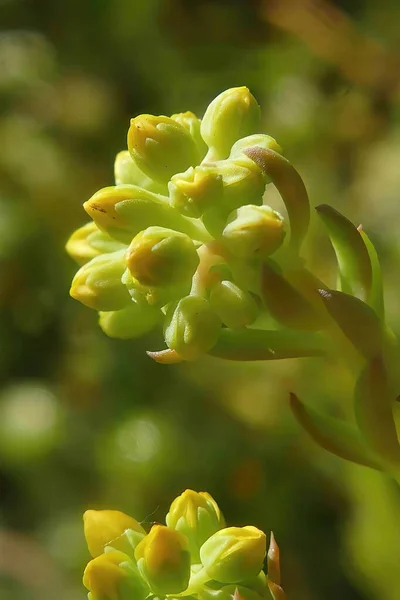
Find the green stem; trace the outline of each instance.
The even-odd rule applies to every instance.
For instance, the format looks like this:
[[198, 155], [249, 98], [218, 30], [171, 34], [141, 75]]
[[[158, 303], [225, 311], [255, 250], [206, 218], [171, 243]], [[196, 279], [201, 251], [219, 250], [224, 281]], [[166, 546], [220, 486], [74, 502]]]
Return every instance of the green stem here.
[[162, 194], [153, 192], [153, 196], [158, 199], [159, 202], [167, 206], [169, 210], [174, 212], [177, 224], [177, 228], [191, 237], [196, 240], [205, 243], [209, 242], [213, 239], [200, 219], [187, 217], [183, 215], [175, 208], [170, 205], [169, 197]]
[[190, 293], [192, 295], [204, 296], [208, 286], [210, 278], [210, 271], [211, 267], [224, 261], [221, 256], [215, 252], [216, 248], [217, 242], [212, 242], [207, 244], [203, 244], [197, 251], [199, 258], [199, 264], [192, 280], [192, 285]]
[[274, 360], [290, 358], [325, 356], [330, 352], [324, 336], [318, 333], [300, 332], [295, 332], [288, 330], [276, 330], [242, 329], [238, 330], [222, 329], [218, 342], [209, 352], [210, 355], [230, 360], [250, 361], [263, 360]]

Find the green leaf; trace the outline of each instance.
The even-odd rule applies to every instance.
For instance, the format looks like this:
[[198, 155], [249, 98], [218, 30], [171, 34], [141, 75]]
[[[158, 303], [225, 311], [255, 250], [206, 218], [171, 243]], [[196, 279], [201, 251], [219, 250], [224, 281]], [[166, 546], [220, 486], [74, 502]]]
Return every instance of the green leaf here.
[[369, 255], [372, 272], [372, 280], [369, 294], [367, 298], [368, 303], [382, 320], [384, 319], [384, 302], [381, 267], [378, 256], [374, 246], [365, 232], [361, 229], [360, 234], [364, 242]]
[[315, 410], [303, 404], [295, 394], [291, 394], [290, 398], [292, 411], [297, 420], [317, 444], [332, 453], [347, 460], [361, 465], [380, 470], [381, 468], [364, 442], [357, 429], [350, 424], [335, 418], [322, 414]]
[[318, 290], [327, 310], [344, 334], [359, 352], [368, 359], [370, 359], [378, 354], [382, 351], [383, 341], [383, 327], [381, 322], [377, 315], [372, 308], [358, 298], [342, 292], [330, 290]]
[[315, 208], [319, 215], [326, 226], [333, 246], [335, 251], [339, 268], [340, 282], [340, 287], [341, 291], [359, 296], [366, 300], [369, 295], [372, 281], [372, 271], [369, 253], [360, 232], [355, 225], [339, 212], [330, 206], [326, 205], [321, 205]]
[[246, 361], [271, 360], [316, 356], [321, 356], [325, 355], [323, 338], [317, 334], [307, 333], [309, 334], [286, 331], [250, 329], [233, 330], [222, 328], [217, 344], [207, 353], [213, 356], [230, 360]]
[[299, 174], [287, 159], [280, 154], [271, 149], [254, 146], [243, 150], [244, 153], [255, 162], [272, 181], [278, 190], [286, 207], [289, 219], [290, 227], [290, 236], [289, 245], [297, 254], [308, 230], [310, 219], [310, 206], [307, 192], [304, 183]]
[[393, 416], [392, 403], [394, 399], [390, 391], [388, 375], [382, 359], [380, 355], [372, 360], [362, 372], [357, 382], [355, 392], [355, 412], [357, 423], [361, 432], [371, 449], [387, 463], [394, 466], [400, 467], [400, 447]]
[[318, 310], [293, 286], [279, 273], [278, 268], [272, 261], [268, 260], [262, 265], [262, 273], [261, 284], [262, 296], [268, 309], [271, 314], [278, 322], [286, 327], [302, 330], [310, 330], [314, 331], [322, 329], [326, 326], [326, 321]]

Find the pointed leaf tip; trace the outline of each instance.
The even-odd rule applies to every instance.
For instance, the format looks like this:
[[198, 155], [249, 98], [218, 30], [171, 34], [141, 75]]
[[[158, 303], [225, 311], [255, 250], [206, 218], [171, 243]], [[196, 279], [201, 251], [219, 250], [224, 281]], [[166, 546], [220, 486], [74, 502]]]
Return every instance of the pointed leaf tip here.
[[383, 332], [382, 323], [375, 311], [367, 304], [361, 300], [349, 294], [334, 290], [325, 290], [318, 290], [328, 312], [335, 321], [344, 334], [357, 350], [366, 358], [370, 359], [382, 351], [383, 339]]
[[268, 581], [268, 584], [269, 590], [272, 596], [273, 600], [287, 600], [287, 597], [285, 593], [282, 588], [278, 585], [271, 581]]
[[323, 298], [328, 299], [332, 297], [332, 296], [331, 292], [327, 289], [321, 289], [321, 288], [317, 290], [318, 292]]
[[280, 554], [279, 547], [274, 536], [273, 532], [271, 530], [270, 539], [270, 543], [267, 556], [268, 576], [269, 580], [275, 584], [280, 585]]
[[338, 211], [329, 205], [324, 204], [316, 207], [317, 212], [327, 228], [330, 239], [335, 252], [339, 268], [340, 282], [340, 290], [344, 292], [360, 296], [366, 300], [370, 292], [372, 280], [372, 271], [370, 257], [362, 236], [360, 234], [362, 226], [358, 228], [348, 219]]
[[184, 360], [173, 350], [169, 349], [158, 351], [146, 351], [146, 354], [156, 362], [160, 364], [178, 364]]
[[384, 320], [384, 303], [382, 279], [381, 268], [377, 252], [373, 244], [363, 229], [360, 233], [368, 252], [371, 264], [372, 272], [372, 282], [369, 296], [367, 300], [369, 305], [373, 308], [381, 319]]

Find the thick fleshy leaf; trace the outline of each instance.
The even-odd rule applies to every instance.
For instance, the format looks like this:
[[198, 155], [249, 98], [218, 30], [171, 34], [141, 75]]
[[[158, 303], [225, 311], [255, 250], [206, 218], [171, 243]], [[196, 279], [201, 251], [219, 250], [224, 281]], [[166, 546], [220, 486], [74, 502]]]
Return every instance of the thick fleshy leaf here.
[[392, 403], [395, 399], [390, 391], [388, 376], [383, 360], [380, 356], [373, 359], [362, 372], [358, 380], [355, 391], [355, 413], [358, 426], [367, 443], [377, 455], [381, 457], [388, 465], [400, 467], [400, 445], [393, 416]]
[[327, 323], [323, 316], [309, 300], [305, 298], [303, 294], [290, 284], [279, 271], [277, 266], [271, 261], [267, 260], [262, 267], [261, 288], [262, 292], [262, 296], [268, 309], [271, 314], [280, 324], [293, 329], [317, 331], [323, 329]]
[[273, 582], [269, 581], [268, 584], [269, 589], [273, 600], [286, 600], [287, 598], [286, 594], [285, 593], [281, 587]]
[[318, 290], [327, 310], [344, 334], [359, 352], [368, 359], [370, 359], [378, 354], [382, 351], [383, 339], [383, 330], [382, 323], [377, 315], [372, 308], [358, 298], [342, 292], [330, 290]]
[[297, 420], [317, 444], [334, 454], [349, 461], [372, 468], [380, 470], [380, 466], [367, 446], [357, 429], [350, 424], [335, 418], [322, 414], [315, 410], [303, 404], [295, 394], [291, 394], [290, 398], [292, 411]]
[[369, 253], [360, 232], [354, 224], [339, 212], [329, 205], [321, 205], [315, 208], [328, 230], [329, 235], [336, 254], [339, 270], [341, 291], [359, 296], [366, 301], [370, 293], [372, 278], [372, 271]]
[[372, 280], [369, 294], [367, 298], [368, 303], [382, 320], [384, 319], [384, 301], [381, 269], [379, 259], [375, 248], [371, 241], [365, 232], [361, 228], [360, 233], [369, 255], [372, 272]]
[[178, 364], [184, 360], [177, 354], [177, 352], [168, 348], [163, 350], [157, 351], [147, 351], [146, 354], [156, 362], [162, 364]]
[[324, 338], [315, 333], [299, 333], [288, 331], [250, 329], [232, 330], [222, 328], [217, 344], [207, 353], [213, 356], [230, 360], [245, 361], [272, 360], [316, 356], [323, 356], [325, 352]]
[[273, 532], [271, 532], [270, 539], [270, 543], [267, 555], [268, 575], [269, 580], [274, 583], [278, 585], [280, 584], [280, 554], [279, 547], [275, 539]]
[[278, 190], [286, 207], [289, 219], [290, 227], [290, 237], [289, 244], [296, 254], [297, 254], [308, 230], [310, 219], [310, 206], [307, 192], [304, 183], [299, 174], [287, 159], [277, 152], [271, 149], [254, 146], [243, 150], [244, 153], [255, 162], [272, 181]]

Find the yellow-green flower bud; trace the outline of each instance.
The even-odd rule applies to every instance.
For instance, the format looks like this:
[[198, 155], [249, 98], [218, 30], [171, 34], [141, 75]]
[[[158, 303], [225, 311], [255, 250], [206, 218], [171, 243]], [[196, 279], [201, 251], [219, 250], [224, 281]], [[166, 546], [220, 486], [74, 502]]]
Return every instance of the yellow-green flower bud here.
[[208, 107], [202, 120], [201, 127], [201, 134], [204, 140], [210, 148], [212, 153], [213, 159], [219, 159], [228, 157], [232, 146], [237, 140], [244, 137], [255, 133], [260, 129], [261, 113], [260, 108], [257, 102], [250, 92], [247, 87], [230, 88], [223, 92], [214, 99]]
[[252, 526], [240, 527], [232, 527], [220, 530], [208, 539], [200, 549], [201, 562], [210, 578], [223, 583], [238, 583], [257, 576], [262, 569], [266, 551], [266, 536], [262, 531]]
[[181, 299], [174, 310], [167, 314], [166, 326], [164, 332], [165, 340], [169, 348], [175, 350], [184, 360], [193, 360], [202, 354], [208, 352], [217, 342], [221, 326], [221, 321], [215, 313], [207, 300], [199, 296], [191, 295]]
[[249, 205], [240, 207], [227, 224], [223, 231], [223, 238], [230, 251], [236, 256], [240, 258], [265, 258], [277, 250], [283, 242], [285, 234], [284, 227], [284, 218], [276, 211], [266, 205], [260, 206]]
[[200, 128], [201, 126], [201, 121], [192, 111], [188, 111], [184, 113], [179, 113], [171, 115], [171, 118], [186, 128], [190, 133], [196, 144], [199, 151], [200, 159], [203, 159], [208, 149], [206, 144], [201, 136]]
[[129, 293], [126, 287], [122, 283], [121, 278], [126, 268], [125, 259], [125, 248], [109, 254], [101, 254], [82, 266], [73, 279], [70, 290], [70, 295], [74, 298], [90, 308], [107, 311], [118, 310], [128, 305], [131, 301]]
[[149, 595], [149, 591], [148, 587], [141, 577], [135, 564], [131, 561], [127, 555], [122, 552], [116, 551], [110, 551], [95, 558], [89, 562], [84, 572], [83, 581], [84, 586], [90, 591], [89, 598], [92, 600], [131, 600], [133, 597], [136, 600], [143, 600]]
[[[176, 300], [183, 295], [187, 293], [186, 291], [190, 285], [190, 280], [180, 285], [171, 285], [152, 287], [145, 286], [139, 283], [137, 279], [133, 277], [129, 269], [127, 268], [122, 278], [122, 281], [127, 288], [133, 300], [141, 306], [143, 303], [147, 304], [158, 311], [173, 300]], [[164, 317], [164, 313], [160, 314]]]
[[153, 225], [177, 230], [187, 234], [194, 239], [203, 241], [205, 232], [201, 224], [183, 216], [169, 204], [168, 198], [148, 191], [133, 185], [113, 186], [101, 189], [96, 193], [84, 204], [84, 208], [100, 229], [105, 231], [114, 238], [128, 244], [136, 234]]
[[155, 181], [167, 182], [175, 173], [185, 171], [188, 167], [199, 164], [201, 157], [195, 142], [188, 129], [173, 119], [165, 116], [140, 115], [132, 119], [128, 133], [128, 148], [134, 161], [143, 172]]
[[251, 325], [256, 319], [259, 313], [259, 308], [253, 296], [247, 291], [240, 288], [234, 283], [228, 280], [224, 280], [214, 285], [211, 290], [210, 295], [210, 304], [220, 319], [227, 327], [232, 329], [241, 328]]
[[199, 263], [199, 258], [193, 241], [186, 235], [176, 231], [159, 227], [149, 227], [134, 238], [127, 251], [126, 258], [126, 264], [132, 275], [142, 286], [153, 287], [189, 285]]
[[120, 511], [114, 510], [87, 510], [84, 514], [83, 518], [84, 522], [84, 533], [90, 554], [94, 557], [100, 556], [104, 551], [105, 546], [110, 545], [121, 537], [125, 533], [130, 531], [129, 535], [132, 540], [140, 541], [147, 534], [142, 526], [133, 518]]
[[200, 217], [209, 208], [220, 203], [224, 193], [222, 177], [217, 170], [213, 170], [201, 165], [194, 168], [190, 167], [186, 172], [174, 175], [168, 185], [171, 205], [177, 209], [184, 215], [190, 217]]
[[162, 595], [169, 594], [177, 594], [187, 589], [190, 576], [190, 554], [188, 548], [188, 542], [185, 536], [179, 532], [162, 525], [154, 525], [148, 535], [140, 542], [135, 551], [135, 556], [140, 573], [154, 593]]
[[256, 146], [261, 148], [274, 150], [275, 152], [282, 153], [282, 148], [278, 144], [275, 139], [268, 135], [264, 134], [253, 134], [240, 139], [234, 143], [231, 149], [229, 157], [231, 159], [245, 159], [250, 160], [243, 152], [245, 149]]
[[101, 254], [110, 253], [121, 249], [124, 247], [122, 243], [111, 238], [107, 233], [100, 231], [94, 222], [90, 222], [76, 230], [69, 239], [66, 245], [66, 252], [81, 266], [93, 258]]
[[[232, 146], [229, 158], [230, 159], [243, 166], [251, 169], [255, 166], [262, 171], [262, 175], [264, 179], [264, 186], [271, 182], [271, 178], [267, 176], [263, 170], [244, 152], [246, 149], [255, 147], [264, 149], [268, 149], [281, 154], [282, 153], [282, 149], [277, 143], [275, 139], [268, 135], [264, 134], [254, 134], [240, 139]], [[256, 202], [246, 202], [246, 204], [259, 204]]]
[[215, 501], [208, 493], [202, 492], [198, 493], [192, 490], [186, 490], [172, 502], [168, 513], [166, 519], [167, 526], [180, 532], [185, 535], [189, 543], [189, 547], [192, 557], [192, 562], [199, 563], [200, 559], [199, 550], [203, 543], [213, 534], [225, 525], [224, 519]]
[[114, 169], [115, 181], [116, 185], [134, 185], [156, 193], [166, 193], [166, 185], [155, 181], [149, 177], [139, 169], [138, 165], [134, 162], [128, 150], [126, 150], [118, 153], [115, 160]]
[[266, 180], [265, 176], [256, 164], [245, 156], [245, 159], [237, 159], [233, 160], [229, 159], [208, 163], [202, 165], [204, 172], [214, 173], [222, 178], [223, 196], [221, 203], [227, 212], [234, 210], [243, 205], [253, 204], [257, 205], [262, 203], [266, 185]]
[[151, 331], [161, 320], [163, 315], [159, 309], [149, 304], [143, 298], [143, 302], [136, 302], [132, 300], [130, 305], [120, 310], [116, 311], [99, 312], [99, 324], [104, 333], [112, 338], [125, 339], [137, 338]]

